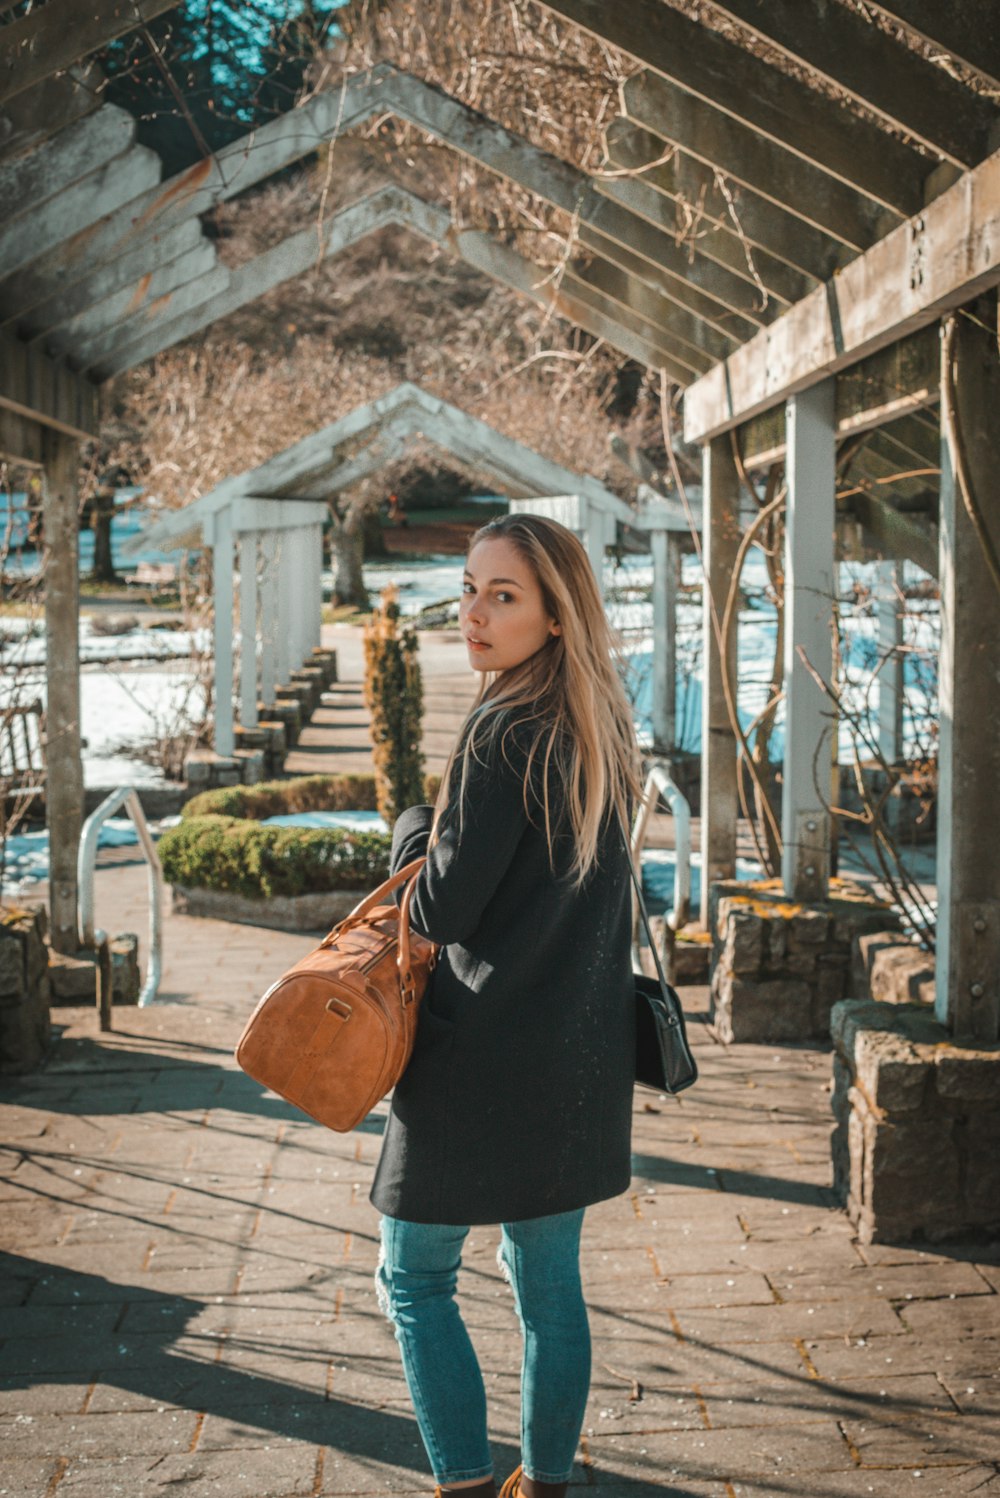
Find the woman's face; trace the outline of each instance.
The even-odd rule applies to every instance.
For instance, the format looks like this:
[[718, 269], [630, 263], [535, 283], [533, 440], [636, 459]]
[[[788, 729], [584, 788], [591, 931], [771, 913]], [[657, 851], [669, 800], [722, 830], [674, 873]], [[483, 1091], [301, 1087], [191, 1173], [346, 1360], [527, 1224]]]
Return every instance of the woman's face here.
[[501, 672], [518, 666], [539, 650], [550, 636], [560, 634], [560, 625], [547, 614], [541, 589], [532, 569], [508, 539], [496, 538], [481, 541], [474, 546], [467, 558], [460, 609], [460, 625], [465, 639], [471, 665], [478, 671]]

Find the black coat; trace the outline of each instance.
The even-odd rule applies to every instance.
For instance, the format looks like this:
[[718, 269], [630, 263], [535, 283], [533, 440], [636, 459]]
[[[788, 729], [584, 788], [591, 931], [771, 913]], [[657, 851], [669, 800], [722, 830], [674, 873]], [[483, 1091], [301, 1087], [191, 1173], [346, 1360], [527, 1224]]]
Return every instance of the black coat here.
[[[576, 1209], [624, 1192], [630, 1182], [630, 1135], [635, 1053], [634, 1000], [630, 948], [630, 885], [626, 850], [618, 822], [609, 819], [602, 834], [598, 865], [578, 891], [568, 878], [568, 836], [558, 836], [552, 871], [536, 784], [524, 808], [523, 746], [510, 750], [513, 766], [497, 750], [470, 769], [460, 824], [457, 772], [438, 840], [418, 878], [410, 911], [413, 927], [443, 947], [422, 1005], [413, 1057], [396, 1090], [370, 1199], [382, 1213], [405, 1220], [459, 1225], [508, 1222]], [[392, 869], [426, 852], [433, 809], [421, 805], [405, 811], [395, 824]]]

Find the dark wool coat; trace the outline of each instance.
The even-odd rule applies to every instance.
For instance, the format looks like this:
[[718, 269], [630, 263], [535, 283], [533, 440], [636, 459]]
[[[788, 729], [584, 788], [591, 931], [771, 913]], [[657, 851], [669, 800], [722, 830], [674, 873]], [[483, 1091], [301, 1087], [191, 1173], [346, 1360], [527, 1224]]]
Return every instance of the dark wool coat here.
[[[498, 749], [471, 765], [460, 819], [457, 769], [438, 838], [418, 879], [411, 907], [411, 926], [442, 946], [438, 965], [423, 999], [413, 1057], [395, 1091], [371, 1198], [377, 1210], [402, 1220], [461, 1225], [505, 1222], [570, 1211], [616, 1195], [629, 1187], [631, 1110], [635, 1063], [634, 996], [630, 943], [630, 883], [626, 849], [617, 821], [608, 821], [599, 847], [599, 864], [578, 891], [567, 877], [571, 851], [565, 833], [556, 839], [555, 872], [551, 866], [536, 784], [524, 809], [524, 747], [507, 736], [509, 764]], [[392, 869], [426, 852], [433, 811], [420, 805], [404, 812], [394, 826]]]

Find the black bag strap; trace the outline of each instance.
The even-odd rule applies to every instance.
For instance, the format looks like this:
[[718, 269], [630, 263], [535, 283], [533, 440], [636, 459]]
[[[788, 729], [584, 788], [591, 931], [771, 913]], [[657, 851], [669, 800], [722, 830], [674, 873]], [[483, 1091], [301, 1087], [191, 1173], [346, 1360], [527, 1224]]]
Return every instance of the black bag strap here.
[[641, 882], [635, 868], [630, 840], [623, 825], [620, 821], [620, 826], [627, 856], [629, 869], [637, 899], [639, 909], [646, 933], [650, 950], [652, 954], [658, 978], [662, 988], [666, 991], [670, 986], [664, 972], [658, 951], [654, 940], [641, 886]]

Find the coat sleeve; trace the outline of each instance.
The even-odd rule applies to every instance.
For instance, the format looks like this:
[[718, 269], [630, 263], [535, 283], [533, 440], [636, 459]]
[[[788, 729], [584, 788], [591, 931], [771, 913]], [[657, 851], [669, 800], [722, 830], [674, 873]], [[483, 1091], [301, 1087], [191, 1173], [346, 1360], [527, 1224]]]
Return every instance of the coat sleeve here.
[[[480, 761], [471, 758], [464, 795], [459, 802], [461, 774], [457, 767], [453, 775], [453, 792], [439, 824], [439, 837], [417, 879], [410, 907], [410, 923], [414, 929], [439, 945], [464, 942], [474, 933], [485, 910], [509, 866], [528, 823], [520, 752], [515, 748], [509, 763], [498, 746]], [[401, 814], [394, 831], [392, 861], [394, 868], [426, 851], [433, 811], [430, 807], [415, 807]]]

